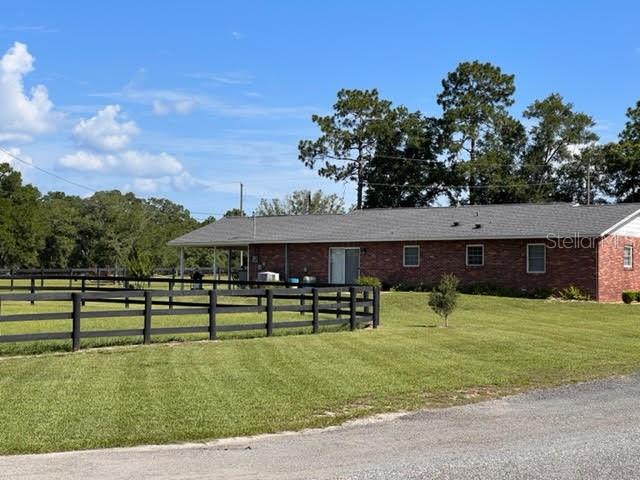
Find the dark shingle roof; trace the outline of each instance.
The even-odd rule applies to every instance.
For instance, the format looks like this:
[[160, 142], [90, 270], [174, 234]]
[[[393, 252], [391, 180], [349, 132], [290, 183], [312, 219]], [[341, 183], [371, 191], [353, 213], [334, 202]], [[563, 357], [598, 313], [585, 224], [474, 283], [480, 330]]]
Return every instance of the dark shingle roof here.
[[450, 207], [380, 209], [361, 210], [342, 215], [314, 215], [225, 218], [189, 233], [169, 242], [172, 246], [228, 246], [264, 243], [354, 242], [510, 238], [543, 238], [550, 234], [562, 237], [578, 236], [591, 237], [600, 236], [612, 227], [640, 210], [640, 204], [575, 206], [563, 203], [544, 204], [518, 204]]

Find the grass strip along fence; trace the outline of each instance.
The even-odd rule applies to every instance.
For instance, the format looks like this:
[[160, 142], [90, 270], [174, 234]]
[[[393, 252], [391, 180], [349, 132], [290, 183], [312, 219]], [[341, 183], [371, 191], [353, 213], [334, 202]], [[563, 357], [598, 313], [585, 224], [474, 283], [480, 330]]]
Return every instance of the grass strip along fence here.
[[[210, 340], [216, 340], [219, 332], [235, 332], [251, 330], [264, 330], [267, 336], [273, 335], [274, 329], [307, 327], [316, 334], [323, 325], [342, 325], [354, 330], [360, 325], [369, 324], [376, 329], [380, 322], [380, 293], [378, 288], [366, 286], [338, 286], [287, 288], [270, 287], [258, 288], [218, 289], [216, 283], [208, 290], [163, 290], [91, 289], [83, 284], [82, 291], [53, 291], [0, 294], [0, 324], [8, 322], [71, 321], [71, 331], [27, 333], [0, 335], [0, 343], [26, 342], [40, 340], [71, 340], [73, 351], [78, 350], [82, 338], [123, 337], [142, 337], [144, 344], [151, 343], [152, 335], [207, 333]], [[6, 302], [61, 302], [68, 305], [68, 310], [51, 312], [2, 314], [2, 305]], [[114, 319], [119, 317], [137, 317], [143, 319], [142, 328], [87, 330], [82, 329], [82, 319]], [[200, 316], [207, 315], [207, 324], [153, 327], [153, 316]], [[265, 314], [263, 322], [218, 324], [219, 316], [242, 313]], [[310, 313], [312, 318], [279, 320], [274, 321], [274, 312]], [[122, 309], [91, 310], [82, 308], [88, 304], [115, 304], [126, 307]], [[229, 297], [244, 299], [242, 305], [224, 300]], [[324, 317], [328, 314], [336, 318], [320, 318], [322, 313]], [[190, 297], [205, 297], [206, 301]], [[33, 289], [33, 282], [30, 283], [29, 289]]]

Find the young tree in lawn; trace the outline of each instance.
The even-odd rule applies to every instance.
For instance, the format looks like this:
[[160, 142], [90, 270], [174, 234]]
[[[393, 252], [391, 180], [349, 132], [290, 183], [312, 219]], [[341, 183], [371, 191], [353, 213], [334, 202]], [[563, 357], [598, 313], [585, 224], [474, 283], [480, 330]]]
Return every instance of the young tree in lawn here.
[[357, 90], [341, 89], [337, 95], [337, 100], [333, 107], [333, 113], [327, 116], [313, 115], [312, 120], [320, 128], [321, 136], [315, 140], [301, 140], [298, 147], [300, 160], [309, 168], [315, 168], [319, 162], [324, 162], [317, 171], [320, 175], [338, 181], [355, 181], [357, 185], [357, 209], [362, 208], [368, 169], [378, 144], [391, 131], [390, 122], [391, 102], [380, 98], [377, 90]]
[[335, 194], [326, 194], [319, 190], [312, 192], [308, 190], [297, 190], [286, 196], [282, 199], [275, 198], [271, 199], [261, 199], [255, 213], [256, 215], [261, 216], [293, 215], [316, 214], [329, 214], [344, 213], [344, 203], [342, 199]]
[[[510, 142], [520, 143], [523, 129], [518, 126], [518, 121], [509, 116], [508, 109], [514, 102], [513, 96], [515, 91], [514, 75], [505, 74], [495, 65], [475, 61], [460, 63], [442, 82], [442, 90], [436, 100], [443, 110], [443, 118], [447, 133], [447, 150], [451, 164], [458, 177], [458, 183], [468, 185], [468, 201], [473, 204], [478, 203], [491, 203], [493, 199], [483, 192], [485, 185], [501, 183], [512, 169], [513, 158], [510, 154], [506, 155], [512, 148]], [[451, 189], [451, 196], [460, 196], [460, 189]]]
[[429, 298], [428, 304], [435, 313], [442, 318], [444, 327], [448, 327], [448, 319], [457, 306], [458, 294], [457, 287], [458, 289], [459, 282], [458, 278], [452, 274], [443, 274], [439, 283], [432, 291]]

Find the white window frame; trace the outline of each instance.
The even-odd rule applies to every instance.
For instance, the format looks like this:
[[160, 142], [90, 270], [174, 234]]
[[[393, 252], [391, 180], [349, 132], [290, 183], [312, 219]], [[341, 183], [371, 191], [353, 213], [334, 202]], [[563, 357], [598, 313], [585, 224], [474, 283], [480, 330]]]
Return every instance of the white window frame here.
[[[467, 246], [466, 244], [465, 257], [465, 263], [467, 267], [483, 267], [485, 264], [485, 253], [484, 244], [468, 244]], [[482, 260], [481, 264], [470, 264], [469, 261], [469, 248], [471, 247], [480, 247], [482, 250]]]
[[[526, 270], [528, 274], [542, 274], [546, 273], [546, 262], [547, 258], [546, 251], [547, 247], [545, 243], [528, 243], [526, 247]], [[543, 259], [544, 261], [543, 271], [531, 271], [529, 267], [530, 266], [529, 257], [529, 246], [540, 246], [544, 247], [543, 251], [544, 253]]]
[[[408, 268], [416, 268], [420, 266], [421, 254], [421, 250], [419, 245], [404, 245], [403, 248], [403, 267]], [[417, 248], [417, 264], [413, 265], [410, 265], [406, 264], [406, 249], [409, 248]]]
[[[633, 245], [624, 245], [623, 250], [623, 265], [624, 269], [630, 270], [633, 269]], [[626, 253], [628, 249], [630, 252], [629, 258], [630, 262], [629, 266], [626, 263]]]

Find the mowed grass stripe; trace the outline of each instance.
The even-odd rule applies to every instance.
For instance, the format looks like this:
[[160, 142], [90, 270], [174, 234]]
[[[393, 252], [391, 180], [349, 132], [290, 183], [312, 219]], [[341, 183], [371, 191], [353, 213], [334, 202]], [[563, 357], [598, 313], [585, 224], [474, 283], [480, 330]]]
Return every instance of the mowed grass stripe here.
[[[382, 328], [340, 333], [285, 336], [82, 351], [75, 354], [0, 359], [0, 453], [34, 452], [198, 440], [328, 425], [364, 414], [432, 405], [453, 404], [530, 388], [629, 372], [640, 367], [640, 310], [636, 306], [566, 303], [487, 297], [462, 296], [460, 309], [452, 316], [450, 329], [433, 327], [437, 320], [427, 309], [427, 294], [389, 293], [382, 294]], [[262, 316], [247, 315], [252, 323]], [[299, 315], [287, 313], [288, 320]]]

